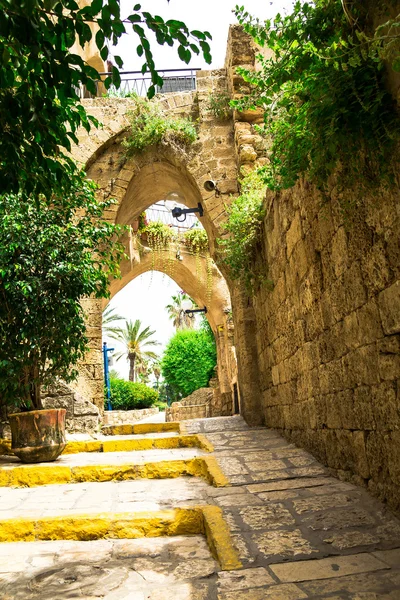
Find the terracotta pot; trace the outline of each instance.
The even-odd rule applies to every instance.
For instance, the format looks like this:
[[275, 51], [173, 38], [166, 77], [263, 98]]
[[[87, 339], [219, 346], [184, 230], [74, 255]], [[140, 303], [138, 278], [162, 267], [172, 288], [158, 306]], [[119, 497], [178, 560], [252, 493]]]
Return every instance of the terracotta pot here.
[[66, 409], [48, 409], [46, 410], [38, 410], [20, 413], [10, 414], [9, 419], [12, 435], [12, 444], [11, 448], [15, 455], [19, 457], [22, 462], [29, 463], [48, 462], [56, 460], [64, 449], [66, 444], [65, 435], [65, 423]]

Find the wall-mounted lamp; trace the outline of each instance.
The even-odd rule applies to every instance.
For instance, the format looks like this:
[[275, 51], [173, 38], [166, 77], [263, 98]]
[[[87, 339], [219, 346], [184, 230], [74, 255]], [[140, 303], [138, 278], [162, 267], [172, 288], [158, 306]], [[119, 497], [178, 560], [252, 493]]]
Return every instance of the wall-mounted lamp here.
[[[202, 205], [198, 202], [197, 208], [185, 208], [177, 207], [173, 208], [172, 213], [172, 217], [176, 219], [179, 222], [184, 222], [186, 219], [186, 215], [192, 213], [198, 212], [200, 217], [202, 217], [204, 213]], [[178, 217], [182, 217], [183, 216], [182, 220]]]
[[187, 299], [188, 300], [183, 300], [181, 305], [182, 305], [183, 312], [190, 318], [194, 318], [194, 314], [197, 313], [202, 313], [206, 314], [207, 312], [207, 307], [201, 308], [193, 308], [193, 305], [191, 300]]
[[215, 191], [215, 194], [217, 197], [220, 196], [220, 192], [217, 185], [217, 182], [216, 182], [212, 180], [206, 180], [203, 185], [204, 189], [209, 192]]

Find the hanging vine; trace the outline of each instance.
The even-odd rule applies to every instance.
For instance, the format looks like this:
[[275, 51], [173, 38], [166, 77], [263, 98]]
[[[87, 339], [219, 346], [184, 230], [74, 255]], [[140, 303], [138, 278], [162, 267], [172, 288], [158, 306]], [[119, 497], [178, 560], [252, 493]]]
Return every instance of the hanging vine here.
[[[183, 234], [183, 242], [187, 251], [195, 256], [196, 264], [196, 276], [201, 283], [205, 283], [206, 287], [206, 294], [209, 302], [212, 292], [212, 260], [209, 253], [208, 235], [204, 229], [198, 229], [194, 228], [189, 230]], [[204, 278], [201, 258], [205, 256], [206, 260], [206, 271], [205, 282]]]
[[[177, 261], [182, 261], [182, 253], [184, 250], [195, 257], [196, 263], [196, 277], [200, 284], [206, 285], [206, 302], [210, 302], [212, 295], [213, 271], [213, 261], [209, 252], [208, 237], [205, 230], [199, 228], [187, 230], [184, 234], [179, 235], [169, 226], [159, 221], [150, 222], [145, 225], [140, 215], [139, 220], [139, 228], [137, 236], [139, 246], [143, 249], [147, 246], [151, 251], [151, 271], [158, 269], [174, 279]], [[205, 259], [205, 270], [203, 264], [203, 259]]]

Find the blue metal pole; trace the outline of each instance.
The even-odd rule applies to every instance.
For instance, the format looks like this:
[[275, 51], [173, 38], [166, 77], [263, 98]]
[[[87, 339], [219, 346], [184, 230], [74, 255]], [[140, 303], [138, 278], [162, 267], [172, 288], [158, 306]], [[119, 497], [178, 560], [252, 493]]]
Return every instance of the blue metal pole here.
[[105, 341], [103, 344], [103, 351], [104, 373], [104, 379], [106, 388], [107, 406], [107, 410], [112, 410], [111, 398], [111, 394], [109, 374], [108, 355], [108, 351], [113, 350], [107, 348], [107, 344]]

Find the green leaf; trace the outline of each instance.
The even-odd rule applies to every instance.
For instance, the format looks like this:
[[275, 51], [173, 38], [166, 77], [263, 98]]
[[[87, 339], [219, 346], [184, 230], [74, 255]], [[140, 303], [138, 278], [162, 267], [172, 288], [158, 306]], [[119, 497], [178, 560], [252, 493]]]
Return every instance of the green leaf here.
[[100, 54], [101, 58], [105, 61], [106, 60], [109, 54], [109, 51], [107, 46], [105, 46], [100, 50]]
[[95, 37], [96, 44], [99, 50], [101, 50], [103, 47], [104, 46], [105, 38], [104, 34], [102, 30], [98, 30]]

